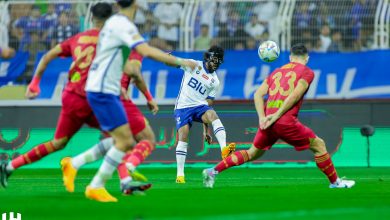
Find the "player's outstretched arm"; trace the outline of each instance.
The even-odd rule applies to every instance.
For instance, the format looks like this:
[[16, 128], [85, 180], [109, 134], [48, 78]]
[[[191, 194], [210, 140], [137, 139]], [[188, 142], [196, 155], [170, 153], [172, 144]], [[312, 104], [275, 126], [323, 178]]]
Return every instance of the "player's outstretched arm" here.
[[25, 96], [30, 99], [36, 98], [39, 94], [40, 93], [40, 89], [39, 84], [42, 76], [47, 67], [47, 66], [53, 59], [57, 58], [62, 51], [61, 45], [57, 45], [46, 53], [40, 60], [38, 65], [36, 69], [32, 80], [28, 86]]
[[266, 117], [267, 122], [266, 123], [265, 129], [272, 125], [275, 121], [279, 119], [279, 118], [299, 101], [305, 93], [309, 86], [308, 82], [304, 79], [300, 79], [297, 84], [296, 88], [293, 91], [285, 100], [282, 105], [278, 110], [277, 112], [273, 114]]
[[127, 61], [125, 66], [124, 73], [132, 78], [134, 84], [137, 88], [137, 89], [141, 91], [145, 97], [147, 101], [147, 103], [149, 110], [154, 114], [158, 114], [156, 113], [160, 110], [157, 104], [153, 99], [153, 97], [150, 92], [142, 76], [141, 71], [142, 63], [138, 60], [130, 60], [128, 61]]
[[264, 98], [268, 91], [268, 85], [267, 80], [264, 80], [260, 87], [257, 90], [254, 95], [254, 98], [255, 106], [259, 119], [259, 124], [261, 129], [263, 129], [265, 120], [264, 103]]
[[180, 66], [189, 68], [193, 70], [197, 65], [197, 63], [187, 59], [182, 59], [166, 53], [154, 47], [150, 46], [146, 43], [142, 43], [135, 47], [136, 51], [145, 57], [149, 57], [157, 61], [159, 61], [172, 66]]

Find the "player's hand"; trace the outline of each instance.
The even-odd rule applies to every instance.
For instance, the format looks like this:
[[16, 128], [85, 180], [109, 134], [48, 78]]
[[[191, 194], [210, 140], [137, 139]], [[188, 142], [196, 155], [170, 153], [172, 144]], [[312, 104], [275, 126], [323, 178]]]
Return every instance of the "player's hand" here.
[[263, 117], [259, 119], [259, 125], [261, 130], [262, 130], [266, 129], [264, 128], [267, 121], [267, 117]]
[[40, 87], [38, 86], [32, 86], [30, 83], [29, 86], [27, 88], [25, 95], [25, 97], [29, 99], [33, 99], [37, 97], [40, 93]]
[[277, 121], [280, 117], [277, 113], [273, 113], [275, 114], [268, 115], [264, 120], [265, 120], [264, 125], [263, 131], [264, 130], [268, 128]]
[[121, 91], [120, 95], [123, 99], [128, 100], [130, 100], [130, 98], [128, 94], [126, 89], [122, 87], [121, 86]]
[[205, 133], [203, 134], [204, 136], [204, 140], [209, 144], [213, 143], [212, 142], [212, 136], [209, 134]]
[[148, 101], [147, 103], [149, 110], [153, 113], [151, 114], [156, 115], [159, 110], [159, 108], [157, 104], [154, 100], [150, 100], [152, 101]]

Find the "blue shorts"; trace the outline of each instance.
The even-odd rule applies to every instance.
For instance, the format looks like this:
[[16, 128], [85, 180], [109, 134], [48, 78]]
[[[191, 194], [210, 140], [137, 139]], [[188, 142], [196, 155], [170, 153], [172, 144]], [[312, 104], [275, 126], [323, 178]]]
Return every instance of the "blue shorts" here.
[[113, 94], [108, 94], [93, 92], [87, 92], [87, 99], [89, 104], [92, 109], [94, 114], [98, 121], [102, 130], [105, 131], [111, 131], [118, 127], [128, 123], [128, 120], [121, 101], [119, 96], [111, 95]]
[[201, 118], [204, 113], [209, 110], [213, 110], [213, 108], [207, 105], [200, 105], [202, 106], [198, 106], [180, 109], [176, 109], [174, 112], [174, 116], [176, 120], [176, 126], [177, 130], [187, 124], [191, 127], [193, 121], [199, 122], [203, 123]]

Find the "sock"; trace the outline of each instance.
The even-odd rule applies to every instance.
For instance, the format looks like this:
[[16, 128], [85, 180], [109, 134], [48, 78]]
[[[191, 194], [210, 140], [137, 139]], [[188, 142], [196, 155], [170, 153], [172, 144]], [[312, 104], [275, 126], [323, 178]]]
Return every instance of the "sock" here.
[[76, 157], [72, 158], [72, 164], [75, 169], [79, 169], [82, 166], [88, 163], [94, 162], [104, 156], [113, 144], [113, 139], [111, 138], [106, 138], [98, 143], [88, 150], [82, 153], [77, 155]]
[[114, 146], [113, 145], [108, 151], [105, 157], [104, 158], [103, 162], [99, 169], [97, 173], [94, 177], [90, 185], [93, 188], [97, 188], [104, 187], [106, 181], [111, 178], [113, 173], [120, 163], [121, 163], [123, 158], [125, 154], [125, 152], [119, 150]]
[[29, 164], [39, 160], [49, 154], [57, 150], [53, 145], [52, 142], [45, 142], [47, 143], [40, 144], [32, 149], [28, 152], [22, 155], [21, 155], [14, 159], [9, 163], [8, 162], [7, 168], [6, 168], [8, 172], [11, 172], [16, 169], [27, 164]]
[[133, 149], [130, 154], [125, 156], [124, 160], [127, 164], [127, 166], [132, 167], [133, 170], [132, 171], [141, 163], [150, 155], [153, 149], [153, 147], [152, 143], [146, 140], [142, 140], [144, 141], [140, 141]]
[[127, 168], [125, 162], [123, 162], [117, 167], [119, 178], [120, 178], [120, 182], [123, 183], [127, 183], [131, 181], [132, 181], [132, 180], [131, 176], [130, 176]]
[[324, 154], [320, 156], [315, 156], [315, 161], [317, 165], [317, 166], [328, 178], [330, 182], [331, 183], [335, 183], [338, 178], [338, 176], [332, 161], [329, 154], [327, 153]]
[[184, 166], [187, 152], [188, 144], [189, 143], [185, 142], [179, 141], [177, 146], [176, 148], [176, 152], [177, 170], [177, 176], [184, 176]]
[[242, 151], [237, 151], [226, 158], [224, 159], [214, 167], [214, 170], [218, 172], [219, 173], [231, 167], [240, 165], [249, 161], [249, 156], [247, 150], [240, 150]]
[[214, 129], [214, 134], [217, 139], [221, 149], [226, 146], [226, 134], [225, 129], [220, 119], [219, 119], [212, 121], [213, 131]]
[[131, 181], [131, 179], [129, 180], [127, 179], [131, 178], [128, 171], [129, 170], [133, 172], [138, 165], [144, 161], [147, 156], [149, 156], [152, 150], [152, 145], [149, 141], [145, 140], [143, 140], [136, 144], [132, 151], [124, 156], [123, 161], [118, 167], [118, 171], [121, 182], [126, 179], [126, 181]]

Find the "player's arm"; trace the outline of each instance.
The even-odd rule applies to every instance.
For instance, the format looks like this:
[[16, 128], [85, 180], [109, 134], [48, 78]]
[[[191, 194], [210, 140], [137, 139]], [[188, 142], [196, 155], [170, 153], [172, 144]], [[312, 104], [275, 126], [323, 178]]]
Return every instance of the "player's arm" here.
[[296, 88], [293, 91], [285, 100], [282, 105], [278, 110], [277, 112], [271, 115], [267, 116], [267, 120], [266, 125], [264, 129], [268, 128], [270, 126], [292, 107], [300, 100], [307, 90], [309, 86], [309, 83], [304, 79], [300, 79], [297, 84]]
[[138, 60], [130, 60], [126, 62], [125, 69], [125, 74], [129, 76], [133, 79], [133, 82], [137, 89], [141, 91], [145, 97], [146, 98], [148, 107], [153, 114], [155, 114], [158, 112], [159, 108], [157, 104], [153, 99], [153, 97], [150, 92], [142, 76], [141, 71], [142, 63]]
[[266, 120], [264, 109], [264, 98], [267, 94], [269, 86], [268, 85], [267, 79], [265, 80], [264, 80], [260, 87], [257, 89], [254, 95], [254, 97], [255, 107], [258, 115], [260, 128], [263, 129], [263, 128], [265, 124], [265, 118]]
[[60, 45], [57, 45], [46, 53], [40, 60], [38, 65], [35, 71], [34, 76], [32, 80], [28, 86], [25, 96], [30, 99], [36, 98], [39, 94], [40, 92], [40, 88], [39, 86], [41, 78], [48, 65], [52, 60], [56, 58], [62, 53], [62, 49]]
[[187, 67], [193, 70], [197, 65], [197, 63], [187, 59], [182, 59], [166, 53], [158, 49], [148, 45], [147, 43], [138, 44], [135, 48], [138, 53], [145, 57], [149, 57], [154, 60], [159, 61], [171, 66], [176, 66]]

